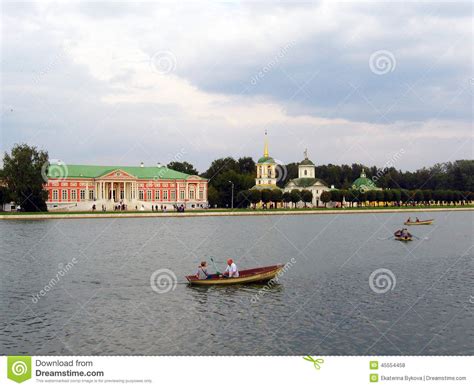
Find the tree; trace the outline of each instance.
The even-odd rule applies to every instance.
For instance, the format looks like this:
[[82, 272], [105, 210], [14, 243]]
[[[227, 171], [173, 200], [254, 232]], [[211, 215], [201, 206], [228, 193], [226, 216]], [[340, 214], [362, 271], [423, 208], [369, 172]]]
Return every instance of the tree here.
[[233, 157], [227, 157], [225, 158], [221, 158], [213, 161], [208, 169], [203, 175], [206, 178], [210, 179], [211, 181], [219, 175], [232, 170], [232, 171], [239, 172], [238, 164]]
[[371, 203], [375, 201], [376, 201], [377, 197], [376, 192], [375, 190], [371, 190], [366, 192], [367, 196], [367, 200]]
[[295, 189], [292, 189], [290, 193], [290, 197], [291, 201], [294, 205], [296, 208], [297, 203], [301, 201], [301, 194], [299, 190]]
[[282, 196], [282, 200], [286, 205], [291, 202], [291, 196], [290, 192], [283, 192]]
[[313, 197], [313, 195], [311, 191], [307, 190], [302, 190], [301, 193], [301, 199], [304, 203], [305, 207], [307, 206], [307, 203], [312, 203]]
[[236, 207], [241, 208], [247, 208], [250, 204], [250, 194], [249, 190], [241, 190], [243, 191], [239, 191], [236, 198]]
[[44, 185], [47, 179], [47, 173], [49, 164], [48, 159], [48, 153], [45, 151], [38, 151], [35, 147], [31, 147], [26, 144], [14, 145], [10, 155], [6, 151], [3, 160], [3, 178], [11, 198], [15, 203], [21, 206], [23, 210], [31, 212], [42, 211], [47, 211], [46, 202], [48, 195], [44, 189]]
[[263, 189], [261, 192], [261, 201], [266, 205], [271, 201], [272, 195], [272, 190], [268, 189]]
[[251, 157], [242, 157], [240, 158], [239, 158], [237, 163], [238, 165], [239, 172], [243, 174], [251, 174], [251, 175], [255, 174], [256, 169], [256, 165], [254, 161]]
[[219, 199], [219, 195], [217, 191], [213, 186], [209, 186], [208, 191], [208, 201], [210, 206], [213, 206], [218, 205]]
[[384, 199], [385, 203], [390, 202], [392, 202], [394, 199], [394, 194], [392, 190], [385, 190], [384, 193], [385, 197]]
[[379, 202], [383, 202], [385, 199], [385, 191], [381, 190], [375, 192], [376, 197], [376, 201]]
[[261, 191], [257, 189], [253, 189], [249, 191], [250, 196], [250, 201], [254, 206], [255, 207], [257, 203], [259, 203], [261, 200]]
[[321, 201], [324, 203], [325, 207], [327, 206], [327, 203], [331, 201], [331, 192], [327, 191], [323, 191], [321, 195], [320, 196]]
[[277, 203], [279, 203], [282, 201], [283, 195], [282, 191], [279, 189], [273, 189], [272, 192], [271, 196], [271, 200], [275, 205], [275, 207], [277, 207]]
[[185, 161], [181, 162], [177, 161], [173, 161], [169, 163], [168, 162], [167, 168], [180, 172], [191, 175], [198, 175], [198, 171], [195, 169], [193, 165]]

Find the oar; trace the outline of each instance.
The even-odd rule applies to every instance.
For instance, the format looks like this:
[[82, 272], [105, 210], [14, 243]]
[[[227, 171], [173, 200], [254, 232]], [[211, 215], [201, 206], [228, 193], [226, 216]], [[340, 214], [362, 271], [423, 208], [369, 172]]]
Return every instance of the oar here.
[[221, 275], [221, 274], [218, 270], [216, 265], [212, 257], [210, 257], [210, 259], [213, 264], [217, 275]]

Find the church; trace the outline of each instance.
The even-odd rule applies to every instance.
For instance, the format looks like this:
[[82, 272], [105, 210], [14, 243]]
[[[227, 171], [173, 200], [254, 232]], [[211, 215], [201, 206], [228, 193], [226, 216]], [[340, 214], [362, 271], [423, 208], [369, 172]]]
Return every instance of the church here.
[[314, 164], [308, 157], [306, 149], [304, 155], [304, 160], [299, 163], [298, 168], [298, 178], [290, 180], [285, 186], [283, 190], [285, 192], [290, 192], [295, 189], [300, 190], [307, 190], [313, 193], [312, 206], [316, 207], [323, 206], [323, 204], [320, 199], [321, 194], [325, 191], [329, 191], [330, 189], [326, 183], [322, 179], [316, 178], [315, 169], [316, 169]]
[[[308, 157], [307, 149], [304, 153], [304, 159], [298, 166], [298, 178], [290, 180], [282, 189], [277, 186], [278, 181], [284, 174], [282, 170], [284, 166], [278, 166], [277, 162], [269, 154], [269, 150], [267, 136], [267, 132], [265, 132], [264, 152], [262, 157], [258, 159], [256, 166], [256, 173], [255, 186], [251, 189], [256, 189], [260, 190], [267, 189], [279, 189], [285, 192], [290, 192], [295, 189], [298, 190], [307, 190], [313, 193], [312, 207], [324, 206], [320, 199], [321, 194], [325, 191], [331, 190], [324, 181], [316, 177], [316, 169], [315, 165]], [[302, 201], [298, 206], [303, 206]]]

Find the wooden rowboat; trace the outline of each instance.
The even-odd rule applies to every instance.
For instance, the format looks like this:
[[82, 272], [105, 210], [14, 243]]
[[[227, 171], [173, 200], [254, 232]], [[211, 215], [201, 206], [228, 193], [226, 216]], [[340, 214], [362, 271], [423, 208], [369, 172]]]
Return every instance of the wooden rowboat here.
[[418, 221], [411, 221], [409, 222], [407, 221], [403, 224], [408, 225], [431, 225], [434, 220], [435, 219], [432, 219], [428, 220], [421, 220], [417, 222]]
[[284, 265], [279, 264], [277, 265], [250, 269], [239, 271], [239, 277], [235, 278], [231, 278], [219, 277], [219, 275], [213, 274], [207, 279], [200, 279], [195, 275], [186, 276], [186, 278], [191, 285], [207, 286], [216, 285], [229, 285], [264, 282], [268, 281], [275, 277], [283, 269]]
[[412, 240], [413, 239], [411, 234], [409, 232], [407, 236], [401, 236], [403, 235], [399, 232], [395, 232], [394, 235], [395, 240], [407, 242]]
[[412, 237], [410, 236], [403, 237], [401, 236], [395, 236], [395, 240], [407, 242], [410, 241], [412, 241]]

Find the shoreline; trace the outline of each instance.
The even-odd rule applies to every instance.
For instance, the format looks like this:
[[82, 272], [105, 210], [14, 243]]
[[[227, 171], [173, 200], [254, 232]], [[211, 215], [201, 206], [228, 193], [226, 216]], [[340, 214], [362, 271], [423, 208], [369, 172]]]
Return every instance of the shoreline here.
[[286, 215], [290, 216], [299, 215], [349, 214], [386, 213], [418, 213], [433, 212], [456, 211], [474, 211], [474, 207], [469, 206], [465, 207], [450, 207], [428, 208], [354, 208], [318, 210], [311, 209], [305, 210], [241, 210], [227, 211], [223, 210], [189, 211], [184, 213], [170, 212], [106, 212], [104, 213], [99, 211], [95, 213], [89, 212], [79, 213], [57, 213], [23, 214], [11, 213], [7, 215], [0, 214], [0, 220], [33, 220], [56, 219], [74, 219], [97, 218], [140, 218], [163, 217], [208, 217], [231, 216], [267, 216]]

